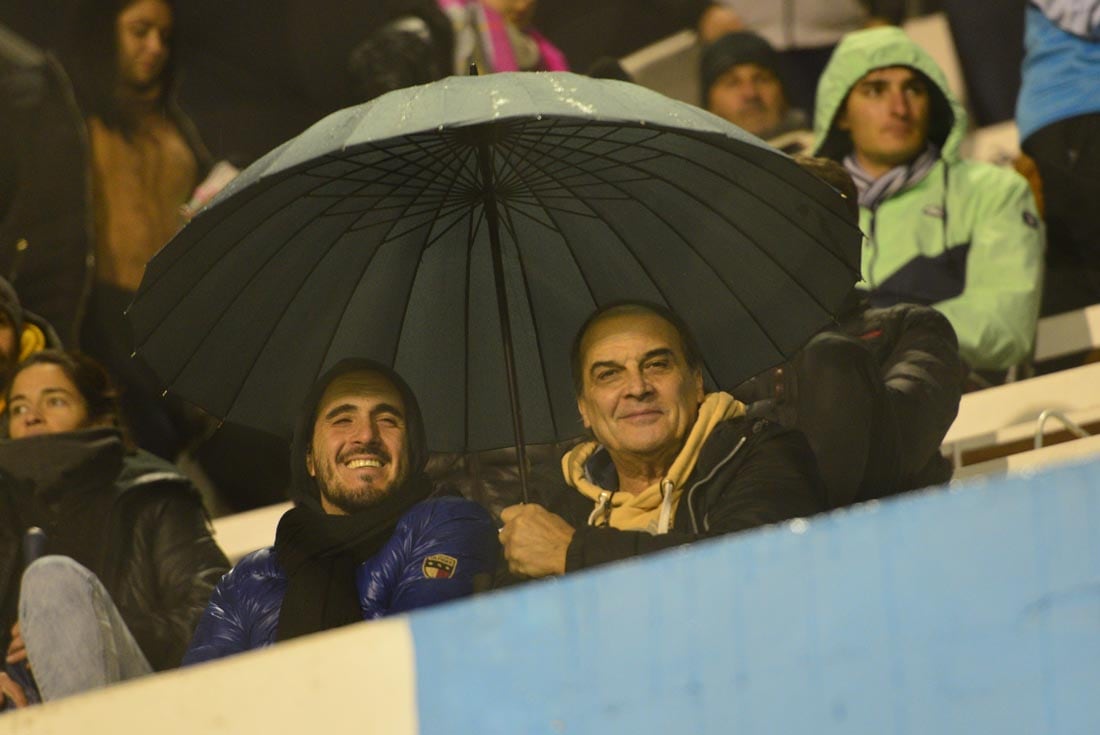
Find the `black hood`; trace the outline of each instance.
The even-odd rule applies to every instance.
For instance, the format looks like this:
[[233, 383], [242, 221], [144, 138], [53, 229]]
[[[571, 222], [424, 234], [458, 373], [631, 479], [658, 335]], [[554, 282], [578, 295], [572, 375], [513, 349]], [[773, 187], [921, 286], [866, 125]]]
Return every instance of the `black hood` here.
[[369, 359], [349, 358], [339, 362], [317, 380], [304, 402], [296, 424], [291, 446], [291, 478], [290, 499], [319, 509], [320, 497], [316, 479], [308, 474], [306, 467], [306, 457], [312, 441], [312, 434], [318, 405], [326, 389], [336, 378], [349, 373], [369, 371], [386, 376], [400, 393], [405, 407], [406, 443], [409, 470], [406, 485], [415, 478], [423, 478], [428, 456], [426, 436], [422, 414], [415, 396], [403, 378], [389, 367]]

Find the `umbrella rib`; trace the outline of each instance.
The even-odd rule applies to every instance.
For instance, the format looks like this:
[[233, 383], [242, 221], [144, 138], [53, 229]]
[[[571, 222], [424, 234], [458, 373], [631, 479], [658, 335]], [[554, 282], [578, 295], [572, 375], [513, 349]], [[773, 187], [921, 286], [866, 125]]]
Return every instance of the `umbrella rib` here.
[[[507, 140], [500, 145], [507, 145], [514, 154], [508, 161], [507, 175], [503, 180], [510, 185], [520, 180], [524, 186], [518, 187], [530, 192], [537, 192], [542, 190], [555, 191], [572, 179], [595, 177], [600, 170], [579, 170], [575, 164], [564, 160], [550, 160], [555, 165], [536, 168], [528, 164], [526, 155], [515, 155], [522, 150], [518, 142], [525, 138], [534, 138], [536, 144], [541, 144], [544, 139], [533, 134], [520, 133], [512, 140]], [[620, 180], [620, 184], [648, 180], [652, 175], [639, 175], [637, 179]], [[526, 197], [521, 194], [515, 194], [510, 197], [513, 201], [520, 201]], [[608, 160], [605, 168], [609, 169], [619, 164]], [[541, 206], [546, 206], [545, 201], [551, 194], [543, 196], [540, 200]], [[558, 174], [563, 171], [573, 171], [573, 175], [563, 176]], [[533, 169], [533, 175], [525, 175], [525, 170]], [[598, 195], [590, 198], [600, 199], [604, 197]], [[550, 137], [548, 130], [544, 137]], [[576, 197], [568, 197], [570, 201]], [[584, 185], [582, 181], [577, 185]]]
[[[463, 173], [469, 174], [468, 164], [471, 157], [469, 153], [464, 157], [459, 153], [464, 149], [442, 144], [433, 148], [444, 147], [447, 152], [452, 154], [452, 158], [462, 164], [450, 178], [445, 187], [441, 187], [443, 194], [436, 205], [436, 211], [432, 221], [437, 222], [443, 215], [444, 209], [448, 209], [447, 214], [460, 210], [465, 207], [471, 206], [469, 202], [457, 201], [447, 204], [456, 188], [461, 184], [469, 185], [475, 183], [467, 176], [464, 180]], [[426, 249], [442, 238], [461, 221], [460, 217], [435, 237], [430, 239], [422, 246]], [[427, 148], [421, 147], [420, 140], [410, 141], [410, 144], [419, 147], [428, 155]], [[439, 154], [432, 154], [432, 160], [439, 160]], [[425, 203], [426, 211], [430, 208], [431, 204]], [[394, 223], [395, 228], [399, 220]]]
[[[404, 306], [398, 334], [402, 332], [408, 316], [410, 296], [416, 281], [416, 275], [423, 260], [422, 255], [425, 248], [422, 242], [420, 249], [421, 256], [417, 260], [417, 266], [413, 274], [408, 280], [407, 290], [403, 300]], [[360, 271], [359, 282], [361, 284], [363, 276], [381, 249], [381, 246], [392, 242], [390, 236], [401, 221], [402, 217], [396, 217], [380, 242], [379, 247]], [[333, 330], [323, 354], [321, 365], [328, 359], [332, 344], [339, 331], [341, 319]], [[348, 305], [359, 288], [353, 288], [350, 293], [341, 313], [346, 313]], [[391, 363], [395, 363], [400, 340], [396, 340]], [[402, 236], [415, 232], [416, 228], [402, 233]], [[457, 177], [451, 179], [451, 187], [455, 184]], [[415, 200], [410, 202], [405, 211], [414, 204]], [[318, 367], [316, 375], [320, 375], [320, 367]], [[446, 197], [440, 199], [441, 203], [446, 201]], [[431, 230], [429, 221], [428, 232]]]
[[[346, 315], [350, 304], [358, 290], [358, 286], [362, 284], [363, 277], [382, 249], [382, 246], [389, 243], [388, 234], [392, 232], [392, 225], [386, 236], [380, 240], [379, 246], [364, 264], [360, 271], [357, 281], [357, 285], [350, 290], [340, 314]], [[343, 318], [336, 321], [313, 375], [311, 384], [315, 382], [320, 375], [323, 367], [329, 358], [333, 344], [340, 329]], [[403, 300], [404, 306], [398, 333], [400, 335], [408, 315], [409, 297], [416, 280], [416, 273], [408, 281], [407, 290]], [[395, 341], [391, 363], [395, 365], [399, 343], [399, 339]], [[418, 265], [417, 270], [422, 259], [418, 259]], [[400, 218], [394, 221], [394, 227]]]
[[[596, 297], [594, 288], [577, 257], [572, 244], [566, 236], [554, 214], [556, 212], [590, 217], [594, 219], [600, 219], [599, 215], [574, 195], [572, 200], [578, 201], [591, 212], [586, 215], [578, 212], [574, 212], [556, 207], [549, 207], [542, 203], [544, 198], [532, 189], [530, 194], [543, 208], [551, 222], [554, 230], [560, 235], [589, 296], [590, 300], [595, 307], [599, 303]], [[543, 174], [545, 178], [550, 178], [541, 168], [524, 156], [524, 160], [527, 161], [528, 167], [532, 168]], [[568, 185], [564, 185], [571, 193], [572, 190]], [[532, 136], [539, 137], [536, 133], [532, 132]]]
[[[731, 148], [720, 145], [716, 142], [714, 135], [688, 134], [690, 138], [707, 146], [732, 155], [762, 174], [813, 202], [830, 217], [848, 227], [858, 230], [844, 215], [825, 205], [804, 188], [792, 183], [788, 177], [782, 175], [776, 170], [763, 167], [737, 149], [741, 146]], [[755, 189], [737, 184], [738, 188], [767, 208], [785, 218], [785, 212], [772, 201], [759, 195]], [[649, 147], [647, 143], [642, 146], [646, 148], [704, 168], [714, 175], [723, 176], [721, 172], [707, 166], [705, 160], [695, 160], [679, 154]], [[830, 247], [823, 247], [826, 252], [845, 267], [859, 276], [858, 266], [854, 268]], [[791, 224], [816, 242], [818, 241], [803, 227], [794, 221], [787, 220]], [[680, 131], [660, 127], [656, 128], [664, 134], [683, 135]], [[796, 168], [791, 170], [812, 177], [814, 175], [802, 171], [795, 163]], [[748, 143], [740, 143], [745, 146], [752, 145]], [[776, 265], [783, 266], [776, 261]]]
[[[287, 246], [294, 237], [300, 233], [315, 220], [310, 219], [295, 229], [271, 255], [266, 258], [259, 268], [254, 269], [252, 274], [238, 290], [229, 303], [218, 315], [214, 322], [207, 329], [203, 337], [196, 345], [189, 356], [175, 372], [170, 380], [166, 381], [166, 386], [170, 386], [190, 365], [206, 339], [229, 311], [231, 307], [238, 301], [251, 283], [256, 279], [265, 266], [277, 257], [283, 248]], [[149, 332], [159, 330], [161, 326], [182, 303], [178, 300], [163, 316]], [[233, 250], [247, 237], [253, 233], [249, 231], [239, 237], [227, 248], [223, 252]], [[203, 280], [220, 260], [214, 260], [198, 280]], [[317, 189], [336, 179], [325, 178], [323, 182], [318, 184]], [[306, 172], [298, 172], [311, 178], [319, 175]], [[338, 202], [332, 202], [327, 209], [335, 207]], [[239, 394], [240, 385], [234, 395]], [[141, 348], [135, 346], [135, 351]]]
[[[760, 246], [754, 239], [749, 237], [735, 222], [713, 207], [693, 194], [691, 190], [670, 179], [663, 179], [663, 181], [717, 216], [742, 235], [742, 237], [768, 259], [794, 282], [798, 283], [786, 266], [765, 248]], [[810, 291], [803, 289], [806, 294], [821, 308], [828, 313], [829, 309]], [[840, 262], [851, 271], [851, 267], [829, 248], [823, 247], [824, 251]], [[667, 220], [659, 213], [650, 208], [649, 211], [668, 226], [670, 230], [676, 231]], [[675, 154], [669, 153], [668, 155], [678, 158], [694, 165], [699, 165], [694, 160]], [[609, 181], [605, 179], [602, 183], [615, 189], [619, 189], [618, 182]], [[754, 198], [763, 201], [750, 190], [737, 184], [737, 186]], [[622, 165], [632, 170], [636, 168], [633, 163], [624, 162]], [[742, 157], [737, 156], [756, 168], [762, 170], [759, 166]], [[552, 149], [546, 156], [552, 156], [557, 153], [557, 149]], [[622, 192], [628, 198], [633, 198], [628, 192]], [[802, 232], [808, 235], [804, 228], [798, 227]], [[568, 190], [573, 191], [568, 185], [562, 185]], [[595, 156], [602, 157], [600, 153], [591, 153]], [[533, 162], [528, 161], [528, 165], [537, 165]], [[769, 205], [775, 211], [781, 211], [776, 208]], [[789, 186], [789, 182], [779, 179]], [[727, 289], [731, 288], [727, 283]]]
[[[437, 218], [446, 205], [449, 194], [462, 183], [469, 183], [469, 178], [464, 182], [460, 181], [464, 172], [468, 172], [467, 165], [470, 157], [469, 153], [464, 157], [460, 155], [463, 149], [450, 145], [440, 145], [448, 152], [453, 152], [453, 157], [463, 165], [455, 171], [448, 184], [447, 194], [439, 199], [439, 205], [437, 211]], [[405, 296], [403, 312], [400, 319], [399, 334], [403, 333], [405, 324], [409, 317], [410, 300], [409, 296], [416, 281], [416, 272], [408, 281], [408, 291]], [[436, 237], [421, 244], [421, 256], [417, 262], [417, 272], [423, 262], [422, 254], [430, 245], [435, 243], [458, 224], [462, 219], [461, 215], [442, 233]], [[468, 446], [469, 442], [468, 420], [463, 422], [464, 428], [463, 446]], [[400, 339], [395, 344], [392, 362], [396, 368], [397, 354], [400, 348]], [[466, 358], [466, 375], [469, 376], [469, 357], [467, 353]], [[467, 376], [466, 397], [468, 402], [469, 396], [468, 377]], [[467, 257], [467, 283], [468, 281], [469, 257]], [[419, 145], [419, 141], [412, 141], [412, 145]], [[433, 160], [439, 160], [438, 154]], [[473, 217], [468, 218], [472, 224]], [[469, 402], [462, 404], [468, 407]]]
[[[360, 170], [371, 174], [371, 180], [363, 182], [361, 189], [377, 186], [387, 187], [383, 193], [364, 192], [360, 191], [345, 195], [338, 195], [342, 200], [353, 199], [374, 199], [379, 200], [403, 197], [416, 200], [423, 199], [425, 194], [444, 195], [449, 191], [449, 187], [441, 185], [438, 177], [429, 174], [436, 169], [423, 163], [437, 161], [418, 141], [408, 140], [407, 145], [423, 155], [414, 158], [406, 153], [404, 155], [388, 154], [386, 158], [366, 163], [358, 162], [354, 157], [347, 159], [360, 165]], [[398, 162], [403, 165], [400, 171], [390, 170], [383, 165], [388, 162]], [[381, 210], [401, 208], [401, 203], [371, 208]], [[394, 181], [388, 181], [395, 176], [400, 178]], [[413, 182], [418, 186], [410, 186]]]
[[[592, 285], [576, 257], [571, 244], [562, 230], [554, 211], [560, 211], [577, 215], [581, 213], [548, 206], [536, 188], [530, 185], [526, 171], [532, 171], [542, 179], [557, 183], [552, 173], [531, 162], [527, 156], [515, 156], [519, 143], [507, 140], [501, 144], [513, 155], [501, 156], [508, 166], [510, 173], [524, 185], [551, 221], [553, 228], [561, 237], [593, 305], [598, 304]], [[533, 305], [529, 278], [512, 217], [514, 212], [509, 208], [505, 208], [505, 223], [516, 247], [516, 256], [519, 263], [520, 273], [528, 304], [531, 304], [531, 325], [535, 333], [535, 344], [542, 376], [548, 375], [548, 356], [544, 351], [539, 335], [542, 331], [537, 312]], [[557, 437], [560, 424], [558, 413], [550, 395], [548, 382], [543, 379], [542, 384], [550, 414], [550, 419]], [[562, 162], [559, 169], [576, 168], [573, 164]], [[543, 140], [547, 134], [537, 135], [539, 141]], [[564, 186], [572, 191], [568, 184], [561, 183], [557, 186]], [[522, 216], [530, 217], [521, 212], [515, 212]], [[591, 217], [598, 218], [593, 211]]]
[[[754, 169], [811, 200], [835, 219], [850, 227], [852, 226], [843, 216], [823, 204], [803, 189], [793, 184], [785, 177], [772, 170], [764, 168], [738, 151], [737, 147], [751, 144], [727, 138], [722, 140], [732, 140], [739, 145], [731, 149], [717, 144], [711, 135], [692, 134], [682, 130], [672, 129], [657, 125], [646, 129], [654, 133], [647, 140], [619, 146], [619, 150], [630, 148], [640, 148], [655, 153], [657, 159], [663, 156], [675, 158], [695, 166], [703, 167], [711, 173], [726, 178], [723, 173], [705, 166], [703, 161], [687, 157], [677, 153], [652, 147], [650, 141], [669, 135], [676, 137], [687, 137], [735, 157]], [[584, 123], [575, 126], [581, 128], [602, 128], [608, 131], [597, 137], [585, 138], [585, 145], [570, 150], [585, 151], [590, 144], [597, 141], [605, 142], [605, 138], [622, 128], [600, 122], [590, 124]], [[755, 190], [742, 186], [731, 181], [731, 185], [736, 186], [748, 195], [786, 219], [784, 212], [772, 202], [759, 196]], [[831, 248], [822, 244], [826, 253], [858, 276], [858, 268], [854, 268]], [[638, 167], [638, 161], [618, 162], [618, 166], [637, 171], [644, 176], [649, 175], [652, 179], [652, 174]], [[785, 267], [764, 248], [760, 248], [754, 240], [745, 239], [755, 245], [779, 268], [790, 275]], [[717, 214], [734, 228], [740, 231], [736, 224], [708, 205], [699, 202]], [[588, 151], [590, 156], [608, 160], [608, 154]], [[558, 147], [553, 147], [544, 155], [551, 158], [559, 154]], [[790, 224], [809, 236], [805, 229], [796, 223], [788, 219]], [[676, 187], [697, 201], [699, 200], [682, 187]], [[593, 175], [598, 177], [600, 171], [592, 171]], [[565, 139], [577, 137], [564, 134]], [[573, 124], [566, 119], [565, 124]], [[665, 179], [668, 183], [672, 184], [671, 180]], [[605, 180], [605, 184], [613, 184]], [[552, 124], [560, 122], [556, 120]]]
[[466, 415], [463, 422], [463, 446], [470, 446], [470, 414], [469, 409], [472, 394], [471, 381], [471, 357], [470, 353], [471, 341], [468, 336], [471, 334], [470, 325], [471, 310], [470, 303], [472, 259], [470, 255], [476, 234], [480, 230], [482, 222], [485, 216], [485, 209], [483, 206], [478, 212], [476, 223], [472, 212], [468, 219], [467, 256], [464, 260], [466, 268], [464, 295], [466, 334], [464, 349], [464, 373], [465, 377], [463, 406], [465, 407]]
[[[700, 257], [701, 262], [714, 274], [730, 295], [742, 308], [749, 316], [779, 354], [783, 354], [782, 350], [761, 322], [732, 288], [717, 272], [705, 258]], [[654, 275], [645, 264], [619, 230], [610, 222], [604, 220], [605, 225], [615, 234], [625, 250], [630, 253], [634, 260], [666, 302], [671, 304], [666, 293], [660, 286]], [[682, 235], [659, 213], [646, 206], [647, 210], [667, 226], [687, 247], [698, 255], [693, 245]], [[614, 183], [605, 182], [607, 185], [618, 188]], [[537, 166], [537, 164], [529, 161], [529, 165]]]
[[[169, 274], [184, 258], [177, 257], [168, 267], [153, 280], [147, 284], [143, 282], [140, 297], [154, 288], [156, 284], [169, 275]], [[247, 190], [250, 194], [244, 204], [246, 204], [268, 192], [271, 187], [257, 187], [248, 187], [233, 196], [234, 201]], [[173, 312], [178, 304], [178, 302], [170, 309], [147, 331], [151, 333], [159, 329], [162, 324]], [[239, 237], [232, 242], [228, 248], [223, 248], [223, 252], [234, 249], [246, 237], [252, 233], [249, 231]], [[217, 222], [221, 222], [233, 215], [241, 207], [238, 207], [232, 211], [226, 212]], [[198, 241], [193, 241], [192, 247], [211, 233], [216, 227], [216, 225], [209, 229], [202, 235]], [[201, 274], [200, 279], [205, 277], [210, 271], [220, 260], [214, 260], [208, 269]], [[331, 179], [325, 179], [323, 182], [318, 184], [317, 189], [333, 180]], [[207, 216], [213, 215], [216, 210], [202, 213]], [[139, 348], [144, 345], [144, 341], [142, 345], [135, 345], [135, 350], [141, 349]], [[251, 192], [251, 188], [261, 189], [259, 191]], [[186, 232], [186, 227], [179, 233], [182, 234]], [[274, 181], [270, 183], [273, 185], [280, 182]], [[176, 238], [174, 237], [169, 241], [170, 243]]]
[[[323, 260], [322, 256], [314, 265], [309, 274], [301, 280], [297, 288], [285, 302], [285, 304], [278, 317], [272, 322], [272, 326], [267, 333], [268, 340], [277, 328], [283, 317], [295, 300], [294, 298], [301, 290], [309, 280], [309, 276], [313, 273]], [[226, 413], [231, 413], [239, 397], [247, 378], [258, 363], [260, 358], [265, 353], [262, 347], [254, 355], [248, 368], [244, 371], [243, 376], [233, 391], [233, 398]], [[339, 333], [340, 319], [333, 328], [328, 340], [328, 345], [321, 354], [321, 359], [316, 370], [314, 372], [314, 381], [320, 374], [320, 366], [324, 365], [325, 360], [338, 331]], [[283, 243], [264, 263], [271, 262], [282, 249], [287, 246], [294, 237], [305, 229], [313, 220], [311, 220], [295, 230], [290, 237], [286, 238]], [[230, 303], [230, 306], [237, 301], [244, 292], [249, 284], [253, 282], [262, 268], [254, 270], [253, 276], [249, 278], [241, 289], [240, 288]], [[173, 381], [190, 365], [199, 350], [195, 349], [182, 367], [173, 378]], [[208, 330], [206, 334], [209, 335], [213, 330], [214, 326], [221, 322], [222, 317], [230, 310], [226, 308], [222, 312]], [[360, 273], [360, 279], [377, 255], [377, 250], [366, 262]], [[345, 304], [345, 311], [347, 305], [354, 296], [356, 289], [352, 288]], [[337, 206], [342, 200], [338, 199], [329, 204], [329, 209]], [[307, 172], [306, 175], [316, 176], [318, 174], [311, 174]], [[340, 234], [337, 239], [347, 232], [346, 231]], [[336, 180], [329, 178], [326, 182]], [[263, 345], [267, 344], [266, 338]], [[346, 160], [344, 159], [334, 159], [337, 160]]]
[[[543, 207], [553, 226], [553, 230], [559, 234], [566, 245], [567, 250], [586, 289], [593, 305], [598, 305], [598, 301], [595, 296], [595, 292], [590, 282], [574, 252], [571, 244], [559, 224], [553, 213], [559, 211], [571, 213], [557, 208]], [[531, 196], [541, 203], [541, 197], [533, 193]], [[593, 211], [591, 217], [598, 217]]]
[[[430, 166], [423, 165], [424, 161], [439, 161], [437, 150], [449, 151], [453, 148], [445, 141], [437, 141], [431, 138], [424, 140], [415, 134], [405, 138], [405, 150], [411, 148], [421, 155], [414, 159], [404, 152], [400, 153], [375, 146], [363, 153], [376, 151], [386, 155], [378, 161], [371, 164], [372, 168], [380, 171], [383, 176], [399, 175], [399, 180], [395, 186], [399, 189], [410, 188], [414, 196], [421, 194], [424, 190], [433, 191], [438, 190], [442, 191], [447, 188], [439, 185], [438, 177], [430, 176], [427, 172], [433, 170]], [[380, 167], [383, 162], [394, 162], [402, 164], [399, 170], [391, 170]], [[414, 188], [406, 185], [410, 181], [415, 181], [420, 185]], [[410, 164], [417, 167], [412, 175], [408, 170]]]
[[[270, 186], [264, 187], [259, 186], [259, 180], [252, 185], [250, 185], [232, 195], [231, 199], [236, 200], [244, 197], [246, 204], [261, 196], [269, 190]], [[181, 258], [177, 257], [161, 274], [147, 284], [144, 283], [144, 278], [141, 285], [146, 287], [140, 290], [145, 294], [168, 274], [179, 262]], [[223, 207], [219, 206], [201, 212], [198, 216], [203, 218], [212, 216]], [[238, 209], [234, 209], [232, 212], [227, 212], [218, 219], [218, 222], [224, 221], [224, 219], [231, 216]], [[150, 331], [156, 330], [163, 322], [162, 318]], [[285, 143], [278, 148], [285, 147]], [[248, 192], [247, 197], [244, 192]], [[210, 230], [206, 230], [208, 235]], [[270, 168], [270, 162], [267, 167]], [[215, 225], [210, 228], [214, 229]], [[164, 318], [168, 318], [166, 314]]]
[[[511, 237], [514, 244], [524, 290], [528, 304], [531, 305], [531, 323], [535, 333], [535, 340], [536, 350], [543, 377], [542, 384], [546, 389], [546, 402], [549, 408], [555, 436], [559, 425], [554, 403], [549, 394], [549, 387], [546, 379], [547, 373], [547, 362], [539, 335], [541, 331], [539, 325], [539, 321], [533, 306], [532, 294], [523, 255], [511, 215], [510, 209], [504, 205], [502, 220]], [[521, 180], [523, 175], [517, 173]]]
[[[397, 231], [409, 209], [417, 203], [417, 199], [414, 195], [405, 205], [400, 216], [393, 217], [381, 240], [382, 244], [388, 243], [397, 236], [402, 237], [414, 231], [423, 225], [407, 230], [402, 230], [395, 236], [395, 232]], [[447, 195], [454, 189], [460, 175], [457, 171], [455, 176], [451, 178], [445, 195], [439, 198], [435, 217], [430, 221], [435, 221], [447, 200]], [[409, 144], [422, 151], [417, 141], [409, 140]], [[431, 160], [439, 161], [438, 157]], [[429, 234], [431, 229], [429, 225]]]

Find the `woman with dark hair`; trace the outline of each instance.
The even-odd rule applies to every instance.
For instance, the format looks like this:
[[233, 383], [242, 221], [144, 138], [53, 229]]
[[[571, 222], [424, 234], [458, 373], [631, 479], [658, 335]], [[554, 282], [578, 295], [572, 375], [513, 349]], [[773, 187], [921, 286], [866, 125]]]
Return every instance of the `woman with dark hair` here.
[[[21, 706], [40, 697], [49, 700], [178, 665], [214, 585], [230, 565], [212, 539], [198, 490], [172, 465], [126, 444], [119, 415], [118, 393], [100, 364], [78, 353], [43, 350], [19, 364], [6, 391], [7, 408], [0, 420], [9, 439], [0, 441], [0, 627], [8, 671], [0, 675], [0, 688], [6, 703]], [[23, 541], [29, 528], [45, 531], [41, 559]], [[20, 582], [18, 570], [27, 567]]]
[[139, 445], [165, 458], [173, 458], [188, 440], [188, 422], [178, 405], [162, 401], [157, 381], [142, 365], [130, 359], [133, 348], [129, 326], [122, 315], [140, 284], [146, 262], [183, 226], [182, 210], [210, 168], [210, 159], [193, 126], [174, 102], [174, 9], [170, 0], [82, 0], [75, 9], [73, 29], [64, 62], [85, 121], [90, 160], [95, 266], [94, 280], [80, 336], [80, 346], [103, 363], [124, 387], [122, 409]]
[[[80, 353], [69, 353], [58, 350], [47, 350], [33, 354], [18, 365], [5, 395], [8, 401], [13, 394], [18, 400], [16, 404], [7, 406], [3, 429], [8, 437], [17, 439], [35, 435], [58, 433], [96, 426], [110, 426], [123, 433], [118, 404], [118, 394], [105, 370], [95, 361]], [[30, 397], [34, 390], [33, 386], [50, 396], [43, 406], [36, 406]]]
[[141, 281], [146, 262], [181, 228], [199, 190], [208, 198], [214, 190], [203, 183], [212, 162], [195, 129], [176, 104], [174, 93], [174, 8], [171, 0], [77, 0], [59, 60], [47, 55], [0, 78], [0, 87], [22, 90], [11, 110], [1, 110], [0, 162], [0, 180], [13, 181], [11, 208], [0, 205], [0, 269], [18, 267], [18, 289], [29, 307], [53, 323], [66, 345], [77, 345], [102, 362], [124, 387], [122, 409], [138, 444], [163, 457], [173, 458], [190, 437], [190, 422], [179, 409], [160, 399], [160, 389], [145, 367], [129, 359], [133, 349], [129, 327], [122, 315]]
[[64, 61], [71, 77], [78, 101], [86, 117], [95, 117], [111, 128], [134, 132], [142, 110], [135, 102], [138, 98], [167, 115], [175, 78], [175, 55], [171, 53], [173, 39], [174, 0], [82, 0], [74, 9]]

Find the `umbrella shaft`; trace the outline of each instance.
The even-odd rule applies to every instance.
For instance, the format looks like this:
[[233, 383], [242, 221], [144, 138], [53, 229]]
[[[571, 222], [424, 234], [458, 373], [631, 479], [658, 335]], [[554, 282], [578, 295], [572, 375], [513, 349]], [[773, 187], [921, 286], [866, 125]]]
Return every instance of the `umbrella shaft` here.
[[508, 388], [512, 414], [518, 468], [523, 502], [528, 502], [527, 466], [521, 407], [519, 402], [518, 385], [514, 361], [512, 337], [504, 275], [503, 261], [499, 238], [499, 220], [494, 180], [490, 158], [491, 154], [488, 143], [483, 140], [478, 144], [478, 155], [484, 190], [484, 204], [489, 235], [498, 310], [502, 334]]

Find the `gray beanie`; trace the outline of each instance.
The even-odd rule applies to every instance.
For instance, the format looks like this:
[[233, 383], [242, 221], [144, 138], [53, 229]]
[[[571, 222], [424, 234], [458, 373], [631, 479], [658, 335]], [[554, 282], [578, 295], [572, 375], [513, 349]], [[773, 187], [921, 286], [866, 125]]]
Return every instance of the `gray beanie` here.
[[778, 53], [766, 39], [750, 31], [736, 31], [721, 36], [706, 46], [702, 52], [700, 62], [701, 87], [704, 99], [708, 97], [710, 88], [719, 77], [729, 69], [740, 64], [753, 63], [770, 70], [775, 74], [786, 91], [782, 62]]

